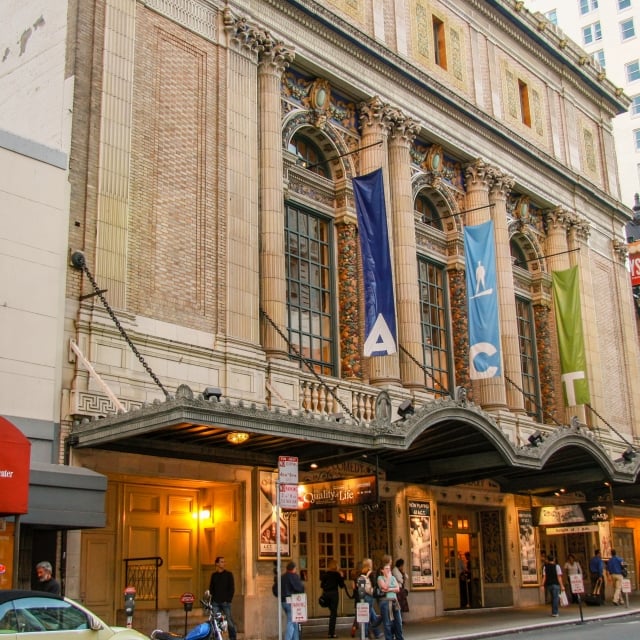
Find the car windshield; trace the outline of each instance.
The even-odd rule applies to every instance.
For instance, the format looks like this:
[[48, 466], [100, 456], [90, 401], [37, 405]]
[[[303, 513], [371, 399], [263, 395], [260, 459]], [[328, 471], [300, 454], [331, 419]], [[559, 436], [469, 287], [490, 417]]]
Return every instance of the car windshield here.
[[48, 598], [34, 597], [27, 597], [17, 599], [0, 604], [0, 633], [10, 631], [21, 633], [30, 632], [76, 630], [89, 628], [89, 622], [85, 613], [66, 601]]

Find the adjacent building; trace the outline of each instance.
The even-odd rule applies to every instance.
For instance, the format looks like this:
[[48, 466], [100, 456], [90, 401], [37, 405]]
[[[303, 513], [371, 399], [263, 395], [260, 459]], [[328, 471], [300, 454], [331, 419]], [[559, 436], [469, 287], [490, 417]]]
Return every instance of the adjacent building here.
[[[325, 615], [317, 604], [321, 575], [333, 557], [348, 575], [364, 557], [403, 556], [410, 574], [411, 619], [426, 619], [461, 607], [458, 560], [468, 552], [472, 562], [471, 607], [539, 605], [540, 553], [574, 554], [585, 567], [594, 546], [617, 549], [634, 569], [640, 540], [638, 486], [638, 339], [628, 274], [625, 229], [632, 212], [621, 200], [612, 123], [631, 103], [598, 69], [581, 62], [584, 53], [513, 0], [446, 2], [407, 0], [400, 2], [284, 0], [97, 0], [68, 4], [64, 81], [72, 94], [68, 174], [69, 202], [63, 226], [67, 250], [55, 274], [64, 280], [62, 335], [58, 336], [60, 461], [107, 479], [103, 525], [60, 534], [68, 592], [108, 620], [123, 619], [122, 592], [127, 584], [137, 587], [136, 625], [143, 630], [184, 622], [181, 594], [203, 592], [219, 554], [236, 577], [234, 615], [244, 638], [276, 636], [277, 604], [271, 592], [276, 554], [296, 560], [306, 586], [309, 617]], [[296, 469], [299, 487], [278, 493], [276, 479]], [[353, 603], [345, 598], [340, 611], [352, 616]]]
[[621, 201], [631, 206], [635, 194], [640, 193], [640, 56], [639, 52], [640, 4], [637, 0], [569, 0], [560, 2], [552, 0], [526, 0], [527, 9], [541, 13], [553, 24], [584, 49], [589, 56], [583, 64], [594, 65], [598, 72], [606, 73], [607, 77], [631, 98], [631, 103], [627, 111], [614, 119], [613, 129], [619, 168]]

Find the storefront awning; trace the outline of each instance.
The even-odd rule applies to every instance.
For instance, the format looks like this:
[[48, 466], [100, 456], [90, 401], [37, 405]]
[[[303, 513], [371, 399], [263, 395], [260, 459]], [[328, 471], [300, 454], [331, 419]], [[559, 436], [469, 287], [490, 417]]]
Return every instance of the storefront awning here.
[[47, 464], [32, 462], [30, 473], [29, 512], [20, 519], [23, 524], [36, 525], [42, 527], [60, 529], [75, 529], [104, 527], [106, 523], [104, 504], [107, 481], [106, 476], [85, 468], [53, 464]]
[[29, 477], [31, 444], [21, 431], [12, 423], [5, 418], [0, 416], [0, 516], [17, 515], [26, 513], [28, 509]]

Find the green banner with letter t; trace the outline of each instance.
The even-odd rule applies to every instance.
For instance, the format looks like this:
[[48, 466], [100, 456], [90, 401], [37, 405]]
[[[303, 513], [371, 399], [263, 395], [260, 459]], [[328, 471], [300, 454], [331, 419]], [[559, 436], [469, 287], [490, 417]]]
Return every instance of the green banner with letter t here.
[[560, 353], [561, 377], [563, 385], [563, 393], [566, 406], [590, 403], [590, 398], [586, 367], [586, 356], [585, 352], [579, 287], [578, 266], [566, 270], [552, 272], [553, 294], [558, 341]]

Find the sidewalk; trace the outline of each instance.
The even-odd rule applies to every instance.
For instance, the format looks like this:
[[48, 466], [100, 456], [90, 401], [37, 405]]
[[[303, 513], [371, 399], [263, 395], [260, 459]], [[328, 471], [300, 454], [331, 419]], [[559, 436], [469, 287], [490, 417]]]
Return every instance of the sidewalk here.
[[[560, 610], [559, 618], [551, 618], [549, 605], [519, 609], [509, 608], [499, 608], [480, 610], [462, 610], [421, 622], [412, 622], [407, 620], [403, 626], [404, 640], [467, 640], [479, 638], [489, 638], [514, 632], [528, 631], [548, 627], [581, 623], [579, 606], [574, 604]], [[583, 619], [586, 624], [591, 620], [598, 620], [640, 613], [640, 604], [631, 601], [628, 607], [617, 607], [610, 604], [598, 607], [582, 606]]]

